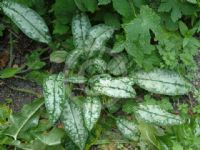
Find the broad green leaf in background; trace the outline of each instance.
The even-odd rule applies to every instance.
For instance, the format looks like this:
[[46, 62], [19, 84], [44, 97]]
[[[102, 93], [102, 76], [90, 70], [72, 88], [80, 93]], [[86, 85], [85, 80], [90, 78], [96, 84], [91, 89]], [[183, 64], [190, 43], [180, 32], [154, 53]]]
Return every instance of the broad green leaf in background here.
[[73, 0], [56, 0], [52, 7], [53, 13], [54, 11], [55, 20], [53, 20], [53, 23], [54, 27], [53, 25], [54, 31], [53, 29], [53, 34], [57, 34], [62, 35], [67, 33], [69, 29], [69, 24], [71, 21], [73, 15], [76, 10], [77, 9], [75, 4]]
[[21, 69], [19, 68], [7, 68], [0, 71], [0, 78], [5, 79], [6, 78], [10, 78], [17, 74], [18, 73], [19, 73]]
[[51, 41], [51, 37], [49, 35], [49, 31], [47, 26], [44, 21], [36, 12], [31, 9], [17, 3], [13, 1], [9, 0], [5, 0], [0, 3], [0, 6], [5, 14], [24, 32], [27, 36], [37, 41], [45, 43], [49, 43]]
[[134, 5], [132, 0], [112, 0], [114, 9], [120, 14], [124, 17], [128, 18], [130, 17], [134, 17], [135, 12], [134, 12], [135, 10]]
[[157, 35], [158, 34], [160, 33], [161, 28], [159, 24], [160, 22], [160, 18], [152, 9], [147, 6], [142, 6], [140, 12], [140, 14], [134, 19], [130, 22], [124, 25], [124, 29], [126, 33], [127, 40], [130, 41], [134, 41], [139, 39], [137, 38], [140, 38], [140, 40], [144, 40], [148, 45], [150, 42], [151, 37], [150, 33], [150, 30], [154, 32], [153, 33]]
[[127, 139], [137, 141], [139, 138], [139, 130], [136, 123], [134, 121], [130, 121], [125, 119], [118, 118], [116, 122], [118, 128], [124, 137], [129, 138]]
[[174, 22], [178, 21], [182, 16], [183, 15], [190, 15], [194, 14], [197, 9], [199, 8], [195, 6], [195, 5], [187, 3], [188, 2], [177, 0], [161, 0], [160, 7], [159, 5], [158, 11], [161, 12], [170, 12], [171, 14], [171, 18], [173, 21]]
[[97, 4], [97, 0], [74, 0], [74, 1], [78, 8], [82, 11], [87, 11], [94, 12], [96, 10]]
[[82, 114], [82, 110], [72, 101], [70, 101], [66, 100], [63, 106], [63, 111], [61, 117], [61, 119], [64, 125], [64, 127], [68, 135], [71, 139], [80, 149], [81, 150], [83, 150], [88, 137], [88, 132], [84, 125], [84, 120]]
[[63, 129], [55, 128], [54, 128], [47, 134], [35, 134], [35, 137], [43, 143], [49, 146], [51, 146], [61, 144], [62, 137], [64, 136], [64, 132]]
[[45, 100], [45, 104], [47, 111], [49, 115], [49, 119], [54, 123], [58, 120], [61, 114], [62, 108], [61, 110], [61, 105], [63, 102], [65, 98], [65, 91], [64, 78], [64, 74], [62, 73], [57, 74], [59, 75], [51, 75], [47, 78], [45, 80], [43, 84], [43, 92]]
[[25, 105], [22, 109], [20, 113], [13, 115], [11, 115], [9, 120], [10, 124], [9, 128], [6, 129], [4, 133], [4, 134], [12, 137], [16, 140], [17, 140], [18, 135], [23, 128], [37, 111], [39, 110], [44, 103], [44, 100], [42, 99], [37, 99], [39, 100], [34, 100], [31, 104], [27, 105]]
[[128, 60], [126, 56], [124, 55], [116, 55], [118, 56], [114, 56], [114, 58], [112, 58], [109, 62], [107, 66], [108, 66], [107, 68], [110, 73], [116, 76], [121, 75], [127, 73], [127, 66]]
[[137, 72], [136, 72], [134, 77], [136, 80], [136, 85], [137, 83], [140, 87], [145, 89], [153, 93], [168, 95], [182, 95], [186, 94], [191, 91], [191, 84], [189, 83], [182, 77], [177, 73], [172, 71], [159, 69], [155, 69], [155, 70], [148, 72], [141, 71]]
[[83, 0], [85, 6], [88, 11], [93, 12], [96, 10], [97, 6], [97, 0]]
[[96, 77], [98, 78], [92, 79], [93, 84], [92, 85], [92, 91], [97, 94], [111, 96], [109, 97], [122, 98], [134, 98], [136, 94], [134, 89], [133, 89], [131, 84], [129, 84], [125, 81], [122, 79], [124, 78], [114, 79], [107, 77], [102, 78]]
[[85, 124], [88, 130], [91, 131], [94, 125], [95, 125], [99, 118], [100, 117], [101, 109], [102, 106], [101, 105], [100, 99], [97, 97], [86, 97], [83, 103], [83, 115]]
[[65, 62], [67, 56], [67, 52], [65, 51], [55, 51], [51, 53], [50, 57], [50, 61], [56, 63], [60, 63]]
[[106, 41], [111, 38], [114, 32], [114, 28], [103, 24], [98, 25], [94, 26], [89, 30], [89, 32], [87, 38], [85, 42], [86, 46], [85, 49], [88, 51], [94, 51], [101, 50], [103, 47]]
[[154, 123], [154, 124], [167, 126], [168, 125], [179, 125], [184, 123], [184, 120], [180, 118], [181, 117], [170, 113], [160, 108], [160, 106], [156, 105], [142, 105], [141, 103], [135, 113], [136, 117], [140, 120], [144, 121], [148, 123]]
[[88, 32], [91, 27], [91, 26], [88, 16], [84, 13], [79, 13], [79, 12], [73, 17], [72, 22], [72, 31], [74, 42], [75, 47], [78, 48], [84, 48], [85, 44], [86, 37]]

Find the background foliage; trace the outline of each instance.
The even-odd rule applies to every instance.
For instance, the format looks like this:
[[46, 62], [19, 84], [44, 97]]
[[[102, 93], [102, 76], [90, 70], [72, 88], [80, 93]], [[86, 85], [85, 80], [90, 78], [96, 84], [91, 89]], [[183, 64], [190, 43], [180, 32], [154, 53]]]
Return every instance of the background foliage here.
[[[163, 150], [195, 150], [200, 149], [200, 111], [198, 86], [193, 85], [198, 69], [196, 58], [200, 45], [199, 37], [200, 27], [200, 1], [196, 0], [77, 0], [57, 0], [53, 1], [37, 0], [0, 1], [1, 12], [0, 35], [2, 39], [9, 33], [18, 35], [23, 33], [33, 39], [37, 48], [32, 52], [27, 54], [23, 66], [16, 68], [10, 66], [0, 71], [0, 79], [11, 78], [16, 75], [21, 75], [25, 78], [34, 81], [43, 86], [43, 95], [37, 95], [38, 99], [34, 100], [31, 104], [25, 105], [19, 113], [15, 115], [5, 103], [0, 106], [0, 143], [1, 149], [13, 148], [26, 149], [67, 149], [71, 150], [82, 149], [91, 149], [96, 146], [100, 149], [106, 149], [110, 146], [114, 149], [135, 149], [152, 150], [156, 149]], [[51, 72], [52, 65], [61, 65], [61, 69]], [[9, 47], [16, 42], [10, 37]], [[42, 57], [48, 57], [46, 62]], [[14, 14], [19, 11], [21, 15]]]

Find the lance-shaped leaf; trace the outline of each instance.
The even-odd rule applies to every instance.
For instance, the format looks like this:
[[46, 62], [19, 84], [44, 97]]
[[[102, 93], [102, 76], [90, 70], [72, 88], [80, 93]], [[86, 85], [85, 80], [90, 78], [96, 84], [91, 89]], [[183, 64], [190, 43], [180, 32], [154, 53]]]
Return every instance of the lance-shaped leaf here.
[[27, 36], [37, 41], [43, 42], [44, 43], [48, 43], [51, 41], [51, 37], [49, 35], [49, 31], [47, 26], [42, 18], [33, 10], [17, 3], [13, 1], [9, 0], [4, 0], [4, 1], [0, 3], [0, 6], [5, 14], [23, 31]]
[[87, 82], [87, 78], [83, 76], [71, 76], [67, 78], [66, 77], [66, 81], [70, 83], [78, 84], [82, 84], [86, 82]]
[[74, 103], [71, 100], [70, 102], [66, 100], [63, 106], [63, 111], [61, 117], [61, 119], [64, 125], [64, 127], [68, 135], [75, 144], [82, 150], [84, 149], [85, 144], [88, 137], [88, 132], [84, 125], [84, 122], [81, 109]]
[[75, 67], [79, 61], [80, 56], [84, 53], [84, 51], [79, 49], [74, 49], [76, 50], [71, 51], [67, 56], [65, 63], [65, 64], [67, 68], [64, 69], [70, 69]]
[[130, 140], [138, 140], [139, 138], [139, 130], [137, 126], [137, 124], [132, 121], [131, 121], [124, 119], [120, 118], [116, 120], [117, 126], [120, 131], [124, 137], [125, 137]]
[[184, 123], [184, 120], [180, 118], [181, 117], [170, 113], [162, 109], [157, 105], [142, 105], [141, 103], [135, 113], [135, 114], [137, 118], [146, 122], [150, 123], [154, 123], [158, 125], [165, 125], [163, 126], [170, 125], [178, 125]]
[[94, 51], [101, 50], [103, 48], [106, 41], [111, 38], [114, 32], [114, 28], [103, 24], [102, 24], [94, 26], [90, 29], [88, 34], [87, 39], [85, 42], [86, 46], [86, 50], [90, 51]]
[[86, 71], [90, 72], [90, 74], [95, 74], [95, 72], [101, 73], [105, 72], [106, 68], [107, 68], [107, 64], [106, 63], [103, 59], [97, 58], [93, 59], [90, 59], [83, 63], [83, 65], [81, 67], [79, 72], [82, 73], [84, 73]]
[[102, 106], [99, 98], [97, 97], [87, 97], [83, 103], [83, 115], [85, 124], [88, 130], [91, 131], [94, 125], [95, 125], [99, 118], [100, 117], [101, 109]]
[[39, 140], [46, 145], [51, 146], [61, 144], [62, 136], [63, 138], [64, 134], [63, 129], [55, 128], [53, 128], [49, 133], [45, 134], [41, 134], [37, 133], [33, 135]]
[[59, 119], [62, 109], [61, 110], [61, 105], [65, 98], [65, 93], [64, 78], [64, 74], [62, 73], [57, 74], [59, 75], [52, 75], [47, 78], [46, 79], [43, 84], [43, 92], [45, 100], [45, 104], [47, 111], [49, 115], [49, 119], [54, 123]]
[[176, 72], [165, 70], [157, 69], [150, 72], [146, 72], [142, 71], [136, 73], [134, 77], [136, 78], [136, 82], [140, 87], [145, 89], [153, 93], [168, 95], [183, 95], [187, 93], [191, 90], [191, 85], [178, 74]]
[[126, 68], [128, 61], [128, 60], [125, 55], [117, 55], [119, 56], [115, 56], [113, 59], [112, 58], [108, 64], [108, 69], [110, 73], [117, 76], [123, 74], [127, 73], [127, 66]]
[[21, 130], [22, 132], [22, 130], [31, 119], [34, 115], [41, 107], [44, 103], [44, 100], [42, 99], [37, 99], [39, 100], [34, 100], [31, 104], [27, 105], [24, 106], [21, 112], [15, 115], [11, 115], [9, 119], [10, 126], [5, 130], [4, 134], [12, 137], [13, 137], [16, 141], [19, 134]]
[[73, 36], [74, 44], [76, 48], [83, 48], [85, 44], [86, 37], [88, 32], [91, 27], [91, 26], [88, 16], [84, 13], [78, 13], [73, 17], [72, 22], [72, 32]]
[[131, 84], [132, 83], [128, 84], [126, 79], [121, 78], [117, 79], [113, 79], [108, 77], [102, 78], [96, 77], [98, 78], [92, 79], [93, 85], [91, 85], [92, 87], [92, 91], [97, 94], [111, 96], [109, 97], [122, 98], [134, 98], [136, 94], [134, 89], [133, 89]]

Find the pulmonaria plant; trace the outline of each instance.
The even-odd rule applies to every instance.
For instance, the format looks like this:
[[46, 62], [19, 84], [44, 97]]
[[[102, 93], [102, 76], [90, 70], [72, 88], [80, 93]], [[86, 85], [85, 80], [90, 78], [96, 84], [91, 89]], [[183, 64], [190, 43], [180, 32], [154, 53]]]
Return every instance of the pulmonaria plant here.
[[[74, 40], [75, 49], [70, 52], [66, 55], [65, 64], [64, 72], [57, 75], [50, 75], [44, 82], [44, 95], [46, 108], [49, 114], [49, 119], [54, 123], [60, 119], [63, 124], [67, 134], [71, 139], [81, 150], [84, 149], [91, 132], [101, 115], [101, 110], [104, 109], [102, 101], [102, 97], [105, 96], [120, 99], [120, 100], [134, 98], [137, 94], [133, 86], [138, 86], [152, 93], [161, 94], [170, 96], [183, 95], [191, 91], [192, 85], [188, 82], [176, 72], [160, 69], [155, 69], [149, 72], [141, 71], [130, 74], [125, 71], [120, 71], [120, 67], [119, 62], [112, 59], [112, 64], [108, 58], [111, 58], [110, 54], [106, 48], [106, 43], [112, 36], [114, 32], [114, 28], [103, 24], [92, 26], [86, 14], [84, 13], [78, 13], [73, 17], [72, 24], [72, 32]], [[125, 138], [132, 140], [138, 140], [140, 134], [140, 130], [138, 127], [137, 122], [143, 121], [152, 124], [164, 126], [181, 124], [185, 121], [181, 117], [170, 113], [155, 105], [146, 105], [140, 104], [135, 110], [135, 116], [136, 120], [128, 120], [117, 117], [115, 118], [117, 127], [121, 131]], [[82, 92], [76, 92], [77, 85], [80, 85]], [[126, 61], [120, 57], [122, 63], [126, 64]], [[126, 72], [126, 76], [124, 76], [123, 72]], [[82, 96], [81, 100], [78, 99]], [[110, 67], [111, 65], [115, 68]]]

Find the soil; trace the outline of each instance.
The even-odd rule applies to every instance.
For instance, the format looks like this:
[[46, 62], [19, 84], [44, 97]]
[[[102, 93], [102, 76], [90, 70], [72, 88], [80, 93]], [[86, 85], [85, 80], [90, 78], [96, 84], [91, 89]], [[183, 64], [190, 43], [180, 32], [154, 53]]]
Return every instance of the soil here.
[[32, 91], [36, 93], [41, 94], [42, 88], [38, 85], [37, 84], [27, 80], [20, 79], [14, 78], [10, 78], [12, 79], [0, 80], [0, 103], [9, 103], [9, 101], [11, 101], [10, 106], [11, 109], [15, 112], [20, 110], [23, 106], [25, 104], [29, 103], [33, 100], [37, 98], [37, 96], [35, 95], [20, 91], [18, 90], [23, 89], [24, 89]]
[[[8, 79], [0, 79], [0, 104], [3, 103], [9, 103], [11, 109], [15, 112], [20, 111], [24, 104], [30, 103], [30, 102], [38, 97], [34, 95], [35, 94], [19, 91], [22, 89], [28, 90], [36, 93], [41, 94], [41, 87], [35, 83], [31, 81], [17, 78], [12, 78]], [[13, 56], [12, 67], [20, 67], [24, 65], [25, 61], [25, 56], [30, 53], [34, 50], [39, 47], [43, 47], [43, 45], [38, 45], [38, 43], [28, 38], [23, 34], [18, 34], [20, 35], [13, 35]], [[9, 39], [9, 32], [5, 30], [7, 36], [1, 38], [0, 41], [1, 46], [0, 47], [0, 58], [2, 58], [0, 64], [0, 70], [5, 68], [7, 67], [10, 60], [6, 60], [10, 58], [9, 54], [8, 56], [4, 55], [9, 53], [10, 46]], [[5, 61], [3, 59], [4, 57]]]

